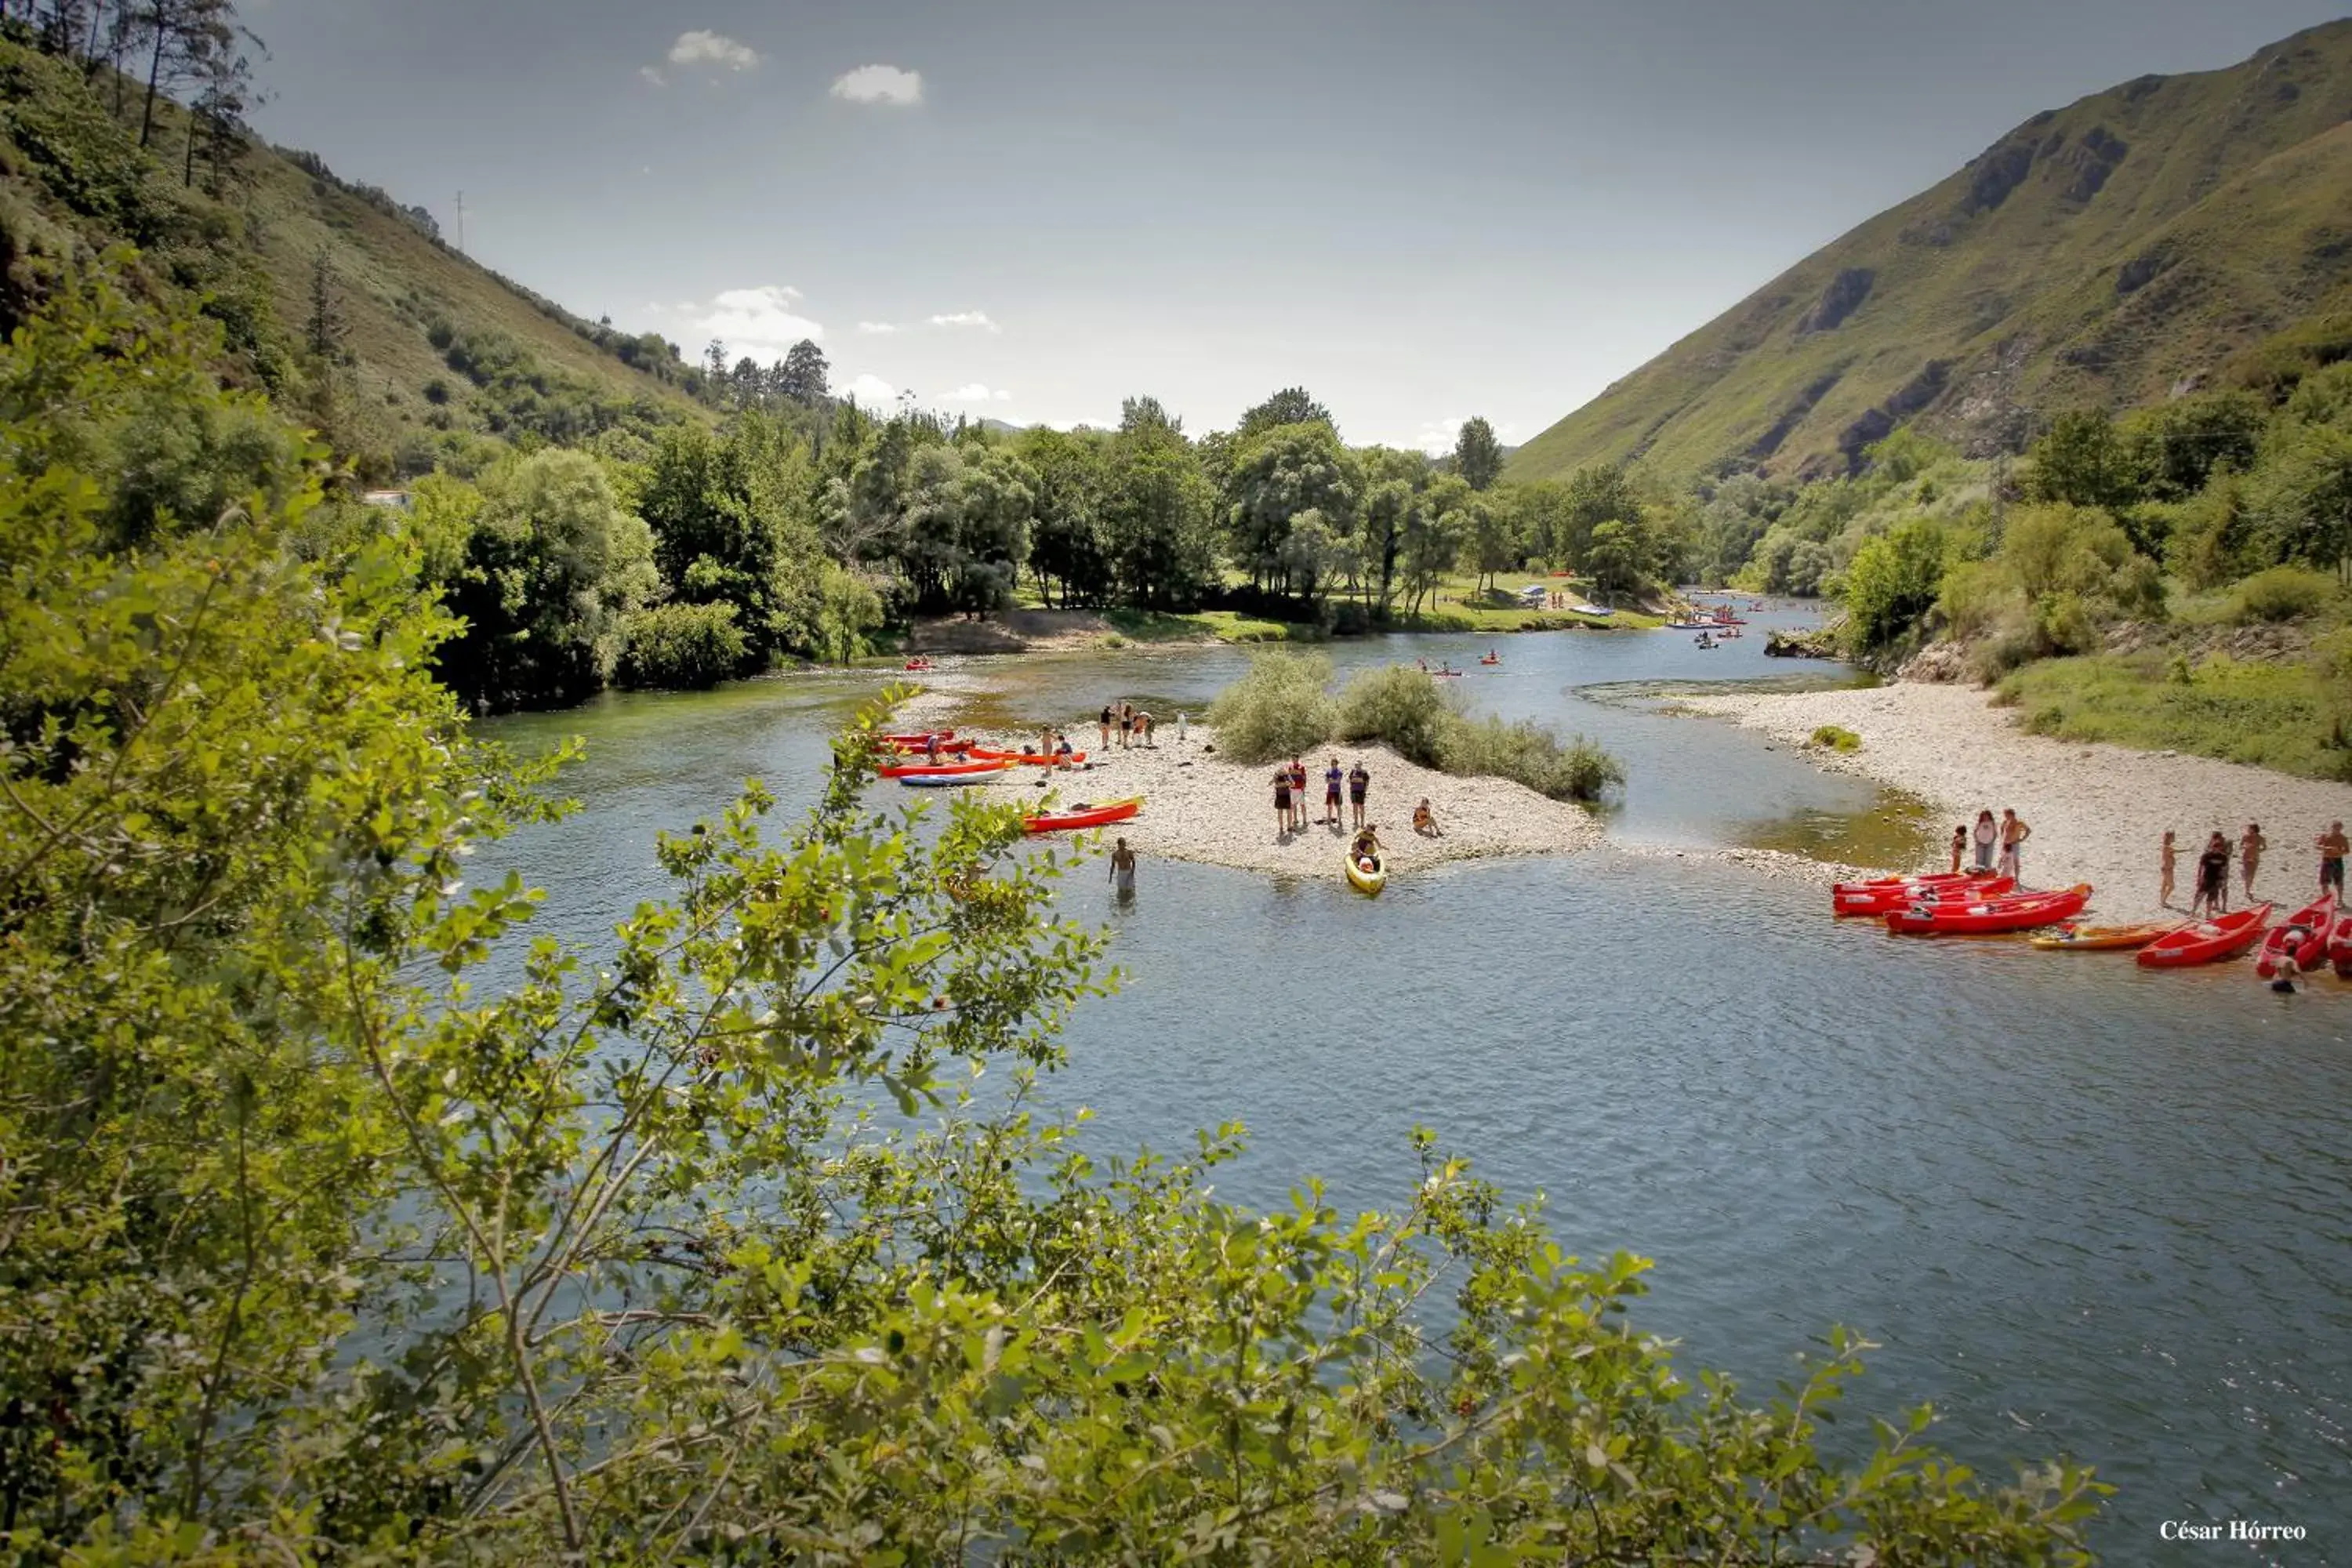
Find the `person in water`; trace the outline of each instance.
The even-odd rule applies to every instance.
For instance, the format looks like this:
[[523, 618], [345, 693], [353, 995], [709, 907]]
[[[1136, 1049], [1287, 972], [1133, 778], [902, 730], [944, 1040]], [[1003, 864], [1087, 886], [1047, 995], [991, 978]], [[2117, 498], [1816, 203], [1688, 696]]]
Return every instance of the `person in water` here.
[[2218, 829], [2210, 835], [2199, 858], [2197, 889], [2191, 908], [2191, 915], [2201, 914], [2209, 917], [2218, 915], [2226, 910], [2226, 895], [2231, 853], [2226, 838]]
[[1981, 809], [1971, 831], [1974, 854], [1973, 868], [1980, 873], [1992, 871], [1999, 837], [1999, 830], [1990, 808]]
[[2268, 845], [2257, 824], [2250, 822], [2241, 835], [2239, 846], [2243, 890], [2246, 900], [2251, 905], [2254, 897], [2254, 885], [2262, 855]]
[[1364, 826], [1367, 797], [1370, 774], [1360, 758], [1352, 767], [1348, 777], [1349, 792], [1352, 811], [1352, 825], [1360, 830]]
[[1423, 796], [1415, 808], [1412, 818], [1412, 829], [1421, 836], [1433, 837], [1444, 836], [1436, 822], [1429, 799]]
[[1950, 872], [1955, 875], [1960, 872], [1968, 844], [1968, 826], [1964, 824], [1955, 826], [1950, 842]]
[[2344, 891], [2347, 851], [2352, 851], [2352, 840], [2347, 839], [2343, 821], [2335, 821], [2326, 833], [2317, 837], [2315, 844], [2320, 852], [2319, 888], [2324, 892], [2332, 888], [2341, 900]]
[[2159, 901], [2160, 907], [2170, 908], [2175, 890], [2177, 857], [2176, 834], [2171, 830], [2167, 830], [2163, 836], [2160, 858], [2160, 882]]
[[1290, 773], [1286, 767], [1281, 767], [1274, 776], [1274, 799], [1278, 821], [1277, 842], [1286, 839], [1292, 830], [1293, 821]]
[[1341, 826], [1341, 792], [1345, 776], [1337, 758], [1333, 754], [1325, 773], [1324, 825], [1328, 826]]
[[1123, 900], [1133, 897], [1136, 889], [1137, 856], [1122, 836], [1118, 838], [1110, 860], [1110, 880], [1114, 883], [1117, 895]]

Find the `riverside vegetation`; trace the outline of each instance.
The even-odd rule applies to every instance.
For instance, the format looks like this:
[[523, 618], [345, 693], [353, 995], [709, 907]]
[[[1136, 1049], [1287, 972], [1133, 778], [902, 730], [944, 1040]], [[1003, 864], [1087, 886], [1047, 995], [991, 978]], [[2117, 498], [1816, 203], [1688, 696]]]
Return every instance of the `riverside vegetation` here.
[[[1706, 1558], [1984, 1563], [2073, 1561], [2102, 1487], [2061, 1462], [2000, 1489], [1937, 1454], [1925, 1410], [1825, 1447], [1822, 1425], [1868, 1349], [1834, 1332], [1782, 1398], [1750, 1404], [1729, 1383], [1680, 1371], [1627, 1314], [1647, 1265], [1572, 1258], [1520, 1207], [1423, 1134], [1421, 1179], [1396, 1210], [1339, 1213], [1310, 1183], [1290, 1209], [1247, 1213], [1211, 1195], [1232, 1126], [1179, 1159], [1086, 1147], [1084, 1118], [1033, 1100], [1067, 1062], [1057, 1033], [1113, 977], [1105, 938], [1054, 912], [1060, 859], [1025, 850], [1018, 809], [959, 801], [936, 836], [862, 806], [877, 709], [836, 745], [824, 795], [803, 821], [772, 831], [765, 791], [658, 847], [675, 889], [618, 925], [607, 952], [531, 942], [526, 886], [465, 887], [465, 868], [509, 825], [561, 814], [540, 792], [559, 761], [522, 767], [469, 732], [468, 704], [441, 678], [488, 670], [490, 690], [577, 689], [659, 605], [749, 604], [780, 578], [691, 553], [620, 499], [665, 515], [763, 516], [758, 479], [730, 465], [798, 461], [771, 426], [681, 427], [617, 486], [606, 458], [543, 448], [378, 517], [329, 500], [323, 453], [223, 384], [219, 322], [136, 264], [58, 265], [0, 351], [0, 1556], [32, 1564]], [[671, 613], [675, 658], [731, 658], [728, 629], [779, 637], [712, 608]], [[450, 602], [464, 593], [528, 633], [473, 654]], [[469, 983], [494, 952], [524, 959], [496, 994]], [[709, 600], [653, 596], [716, 563]], [[676, 479], [688, 500], [667, 513], [650, 477]]]
[[1461, 701], [1422, 670], [1395, 666], [1359, 673], [1335, 700], [1329, 693], [1332, 664], [1320, 655], [1280, 650], [1258, 653], [1245, 674], [1218, 695], [1206, 715], [1228, 757], [1251, 764], [1301, 754], [1332, 742], [1385, 743], [1410, 762], [1456, 775], [1505, 777], [1554, 799], [1592, 802], [1625, 780], [1622, 766], [1598, 745], [1580, 735], [1564, 743], [1537, 724], [1469, 716]]

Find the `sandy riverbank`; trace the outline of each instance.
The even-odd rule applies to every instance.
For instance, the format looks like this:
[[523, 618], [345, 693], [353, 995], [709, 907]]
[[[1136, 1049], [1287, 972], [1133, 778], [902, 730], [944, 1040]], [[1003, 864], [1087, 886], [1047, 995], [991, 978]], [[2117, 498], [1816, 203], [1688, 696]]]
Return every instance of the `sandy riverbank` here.
[[[1339, 827], [1323, 825], [1323, 773], [1335, 754], [1344, 771], [1361, 760], [1371, 774], [1366, 821], [1379, 826], [1392, 871], [1401, 873], [1451, 861], [1509, 856], [1562, 854], [1591, 848], [1602, 840], [1592, 815], [1572, 803], [1555, 802], [1505, 778], [1458, 778], [1413, 764], [1381, 745], [1326, 747], [1307, 759], [1310, 775], [1307, 828], [1277, 836], [1273, 803], [1273, 764], [1244, 766], [1217, 753], [1213, 730], [1195, 722], [1180, 743], [1173, 723], [1163, 723], [1153, 745], [1100, 750], [1095, 727], [1069, 731], [1072, 745], [1094, 754], [1083, 771], [1055, 773], [1052, 789], [1062, 805], [1143, 795], [1148, 803], [1139, 816], [1110, 830], [1147, 854], [1246, 869], [1312, 876], [1336, 875], [1353, 818], [1343, 805]], [[974, 673], [950, 672], [930, 678], [929, 689], [899, 709], [893, 722], [908, 729], [950, 722], [961, 701], [987, 685]], [[986, 784], [971, 786], [993, 797], [1040, 799], [1042, 769], [1023, 767]], [[1426, 795], [1444, 836], [1425, 838], [1411, 830], [1412, 807]], [[963, 731], [1004, 747], [1035, 737]]]
[[[2208, 759], [2053, 740], [2021, 732], [2011, 711], [1989, 706], [1987, 692], [1968, 687], [1899, 683], [1873, 689], [1756, 696], [1711, 693], [1679, 700], [1691, 711], [1724, 718], [1801, 746], [1819, 725], [1836, 724], [1861, 737], [1861, 751], [1846, 754], [1811, 747], [1805, 753], [1827, 769], [1860, 774], [1920, 795], [1958, 824], [1984, 808], [2014, 807], [2034, 830], [2024, 855], [2025, 880], [2035, 887], [2093, 883], [2096, 918], [2122, 921], [2164, 918], [2158, 898], [2160, 836], [2171, 828], [2182, 848], [2174, 905], [2184, 908], [2192, 889], [2195, 858], [2207, 834], [2218, 828], [2234, 844], [2248, 821], [2259, 822], [2270, 845], [2255, 886], [2258, 897], [2296, 901], [2315, 889], [2316, 858], [2311, 840], [2333, 820], [2352, 820], [2352, 788]], [[2240, 896], [2233, 862], [2232, 901]]]

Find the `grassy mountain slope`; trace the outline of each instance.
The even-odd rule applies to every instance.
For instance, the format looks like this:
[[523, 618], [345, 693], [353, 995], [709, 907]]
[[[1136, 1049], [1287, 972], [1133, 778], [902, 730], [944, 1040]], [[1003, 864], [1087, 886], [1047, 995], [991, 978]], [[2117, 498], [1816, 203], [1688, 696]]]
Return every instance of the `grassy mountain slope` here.
[[[251, 142], [218, 199], [185, 179], [186, 116], [165, 104], [149, 150], [137, 147], [138, 91], [0, 36], [0, 329], [13, 322], [64, 260], [122, 243], [139, 247], [145, 286], [204, 296], [226, 329], [233, 376], [267, 386], [281, 403], [315, 419], [341, 449], [381, 468], [416, 470], [473, 432], [572, 438], [621, 423], [650, 424], [695, 416], [699, 374], [657, 340], [634, 338], [570, 314], [455, 252], [382, 192], [340, 181], [314, 158]], [[325, 353], [310, 341], [323, 258], [328, 328]]]
[[2029, 120], [1947, 180], [1842, 237], [1528, 443], [1507, 467], [1515, 479], [1560, 475], [1585, 462], [1642, 460], [1670, 479], [1743, 466], [1811, 476], [1843, 470], [1863, 446], [1907, 418], [1980, 452], [2018, 445], [2053, 409], [2086, 404], [2126, 406], [2231, 375], [2252, 347], [2352, 301], [2352, 20], [2296, 34], [2227, 70], [2140, 79]]

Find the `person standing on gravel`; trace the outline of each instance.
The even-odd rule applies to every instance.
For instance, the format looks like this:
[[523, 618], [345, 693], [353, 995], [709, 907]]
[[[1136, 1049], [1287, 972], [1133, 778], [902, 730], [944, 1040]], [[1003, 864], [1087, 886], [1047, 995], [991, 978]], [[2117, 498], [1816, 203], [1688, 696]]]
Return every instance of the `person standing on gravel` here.
[[2262, 855], [2268, 845], [2257, 824], [2249, 822], [2240, 837], [2240, 854], [2242, 881], [2245, 898], [2250, 905], [2253, 900], [2255, 881]]
[[1999, 838], [1999, 830], [1990, 808], [1981, 809], [1973, 827], [1974, 869], [1979, 872], [1992, 871]]
[[1153, 718], [1149, 712], [1139, 712], [1133, 715], [1133, 729], [1140, 736], [1141, 744], [1147, 748], [1157, 749], [1152, 738]]
[[1339, 826], [1340, 822], [1341, 791], [1344, 776], [1337, 758], [1333, 754], [1325, 773], [1325, 815], [1323, 821], [1328, 826]]
[[2164, 833], [2161, 847], [2159, 907], [2169, 908], [2175, 889], [2177, 859], [2176, 834], [2172, 829]]
[[2352, 840], [2347, 840], [2344, 823], [2336, 820], [2315, 842], [2321, 856], [2319, 877], [2321, 891], [2333, 888], [2340, 900], [2344, 894], [2346, 857], [2352, 850]]
[[1348, 774], [1349, 792], [1352, 813], [1352, 826], [1360, 830], [1365, 826], [1366, 804], [1370, 774], [1360, 758]]
[[2221, 831], [2215, 830], [2210, 837], [2205, 848], [2199, 857], [2197, 891], [2191, 906], [2191, 915], [2217, 916], [2225, 911], [2227, 882], [2231, 854], [2227, 841]]
[[1287, 838], [1293, 826], [1293, 809], [1290, 772], [1286, 766], [1279, 766], [1273, 779], [1275, 806], [1278, 821], [1277, 844]]
[[2014, 813], [2013, 808], [2004, 808], [2000, 828], [2001, 853], [1999, 867], [2000, 873], [2021, 882], [2021, 846], [2031, 834], [2031, 827]]
[[1099, 749], [1107, 753], [1109, 746], [1111, 722], [1115, 715], [1111, 705], [1106, 704], [1101, 710], [1099, 718]]

